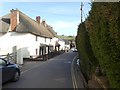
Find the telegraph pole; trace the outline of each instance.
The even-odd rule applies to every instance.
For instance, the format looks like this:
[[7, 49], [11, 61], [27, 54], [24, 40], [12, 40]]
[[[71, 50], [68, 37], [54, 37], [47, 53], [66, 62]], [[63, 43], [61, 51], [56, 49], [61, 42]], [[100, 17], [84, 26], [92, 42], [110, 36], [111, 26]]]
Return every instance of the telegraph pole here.
[[81, 22], [82, 24], [82, 19], [83, 7], [83, 3], [81, 1], [81, 9], [80, 7], [81, 15]]

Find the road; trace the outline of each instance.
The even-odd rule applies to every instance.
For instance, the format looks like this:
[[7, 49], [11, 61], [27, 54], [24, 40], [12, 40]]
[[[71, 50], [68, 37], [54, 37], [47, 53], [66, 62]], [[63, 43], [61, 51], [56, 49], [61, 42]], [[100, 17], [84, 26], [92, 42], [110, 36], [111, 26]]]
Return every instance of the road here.
[[12, 82], [4, 84], [2, 88], [72, 88], [74, 87], [71, 72], [71, 65], [74, 57], [75, 57], [77, 52], [68, 52], [53, 58], [47, 61], [43, 62], [39, 61], [42, 63], [36, 65], [36, 66], [30, 69], [23, 71], [22, 72], [20, 80], [16, 82]]

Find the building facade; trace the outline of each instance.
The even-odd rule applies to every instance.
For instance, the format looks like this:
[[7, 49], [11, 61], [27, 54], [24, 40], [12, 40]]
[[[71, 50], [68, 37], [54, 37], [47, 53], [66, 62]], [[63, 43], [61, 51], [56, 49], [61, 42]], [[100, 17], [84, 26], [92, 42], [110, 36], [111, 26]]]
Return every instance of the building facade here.
[[12, 9], [9, 14], [6, 15], [1, 18], [0, 17], [0, 22], [2, 26], [0, 29], [0, 43], [1, 41], [0, 48], [0, 55], [4, 55], [10, 53], [16, 53], [17, 55], [17, 61], [15, 61], [19, 64], [23, 64], [23, 58], [26, 58], [35, 57], [39, 55], [42, 55], [47, 54], [53, 51], [55, 51], [54, 50], [56, 46], [56, 42], [58, 42], [56, 38], [56, 31], [55, 33], [53, 29], [49, 24], [48, 26], [44, 20], [42, 22], [40, 16], [38, 16], [37, 15], [36, 20], [31, 19], [31, 18], [20, 11], [18, 10], [14, 10]]

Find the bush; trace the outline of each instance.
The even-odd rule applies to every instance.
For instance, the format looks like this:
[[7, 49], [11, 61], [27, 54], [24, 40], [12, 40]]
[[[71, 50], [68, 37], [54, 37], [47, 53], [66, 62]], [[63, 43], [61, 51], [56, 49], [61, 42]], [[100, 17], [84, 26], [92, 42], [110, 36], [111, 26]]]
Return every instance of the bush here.
[[84, 22], [80, 24], [78, 28], [78, 33], [76, 37], [76, 45], [79, 53], [80, 59], [80, 63], [82, 71], [87, 81], [89, 79], [91, 74], [95, 69], [95, 68], [98, 64], [98, 63], [95, 57], [94, 56], [91, 46], [89, 40], [88, 32], [87, 32], [85, 27], [85, 23]]
[[94, 3], [92, 4], [92, 8], [90, 12], [90, 14], [87, 21], [87, 28], [89, 33], [90, 41], [95, 57], [96, 57], [100, 64], [100, 66], [105, 72], [109, 80], [111, 87], [115, 88], [119, 88], [120, 86], [120, 75], [119, 71], [120, 67], [120, 36], [119, 19], [120, 17], [119, 12], [120, 8], [119, 10], [120, 3], [115, 2], [113, 3], [107, 3], [103, 2], [105, 3]]
[[92, 2], [92, 7], [88, 17], [85, 22], [84, 22], [79, 25], [77, 34], [76, 39], [76, 44], [80, 55], [81, 61], [81, 67], [83, 72], [87, 79], [88, 80], [90, 76], [91, 72], [93, 72], [94, 71], [96, 66], [100, 66], [101, 70], [103, 75], [106, 75], [112, 88], [120, 88], [120, 72], [119, 74], [120, 66], [120, 12], [119, 14], [120, 6], [120, 2], [110, 2], [112, 3], [104, 2], [102, 3], [98, 2], [94, 2], [93, 4]]

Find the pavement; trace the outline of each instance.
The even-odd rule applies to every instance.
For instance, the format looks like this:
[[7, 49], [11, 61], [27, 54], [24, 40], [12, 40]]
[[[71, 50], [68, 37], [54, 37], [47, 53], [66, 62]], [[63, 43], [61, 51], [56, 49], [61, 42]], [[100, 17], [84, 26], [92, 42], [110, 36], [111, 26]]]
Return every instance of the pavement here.
[[[89, 79], [87, 83], [82, 73], [80, 67], [79, 62], [80, 58], [79, 60], [79, 55], [77, 54], [73, 61], [72, 68], [73, 68], [73, 72], [75, 77], [75, 82], [77, 90], [81, 88], [85, 88], [89, 90], [90, 89], [104, 89], [102, 90], [106, 89], [106, 87], [107, 85], [103, 83], [102, 79], [100, 79], [99, 77], [91, 78], [90, 81]], [[104, 78], [103, 80], [105, 80]]]
[[74, 78], [73, 82], [74, 84], [76, 89], [83, 88], [87, 87], [85, 85], [86, 82], [84, 82], [84, 78], [82, 74], [78, 64], [77, 65], [78, 54], [74, 57], [71, 67], [73, 70], [70, 71], [74, 73], [72, 75]]

